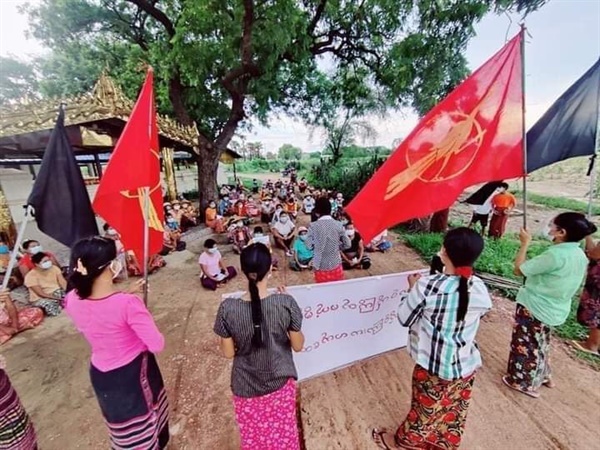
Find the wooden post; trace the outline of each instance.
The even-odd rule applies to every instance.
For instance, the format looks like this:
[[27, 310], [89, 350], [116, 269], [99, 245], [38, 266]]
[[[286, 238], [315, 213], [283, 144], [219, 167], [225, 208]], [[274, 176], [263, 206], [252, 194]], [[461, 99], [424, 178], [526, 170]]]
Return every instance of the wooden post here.
[[167, 190], [167, 196], [170, 202], [177, 198], [177, 188], [174, 165], [174, 150], [171, 148], [162, 148], [162, 160], [164, 167], [164, 174]]

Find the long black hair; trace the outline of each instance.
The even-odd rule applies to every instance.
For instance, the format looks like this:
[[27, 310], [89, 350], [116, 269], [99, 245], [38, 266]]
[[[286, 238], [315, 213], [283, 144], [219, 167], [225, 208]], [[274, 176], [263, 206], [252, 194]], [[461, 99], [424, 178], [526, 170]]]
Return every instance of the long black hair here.
[[271, 270], [272, 260], [270, 250], [263, 244], [257, 243], [249, 246], [243, 249], [240, 257], [241, 267], [249, 282], [249, 290], [251, 302], [253, 329], [252, 346], [256, 348], [263, 346], [262, 331], [262, 310], [261, 301], [258, 290], [257, 283], [263, 280]]
[[93, 283], [104, 270], [117, 256], [116, 244], [114, 240], [109, 239], [97, 236], [79, 240], [73, 247], [71, 251], [71, 258], [69, 283], [70, 288], [74, 289], [79, 297], [83, 299], [90, 297], [92, 291]]
[[582, 214], [573, 212], [564, 212], [555, 217], [553, 221], [556, 226], [564, 230], [566, 234], [565, 242], [578, 242], [597, 231], [597, 227]]
[[[472, 268], [474, 264], [484, 249], [484, 240], [478, 233], [471, 229], [464, 227], [459, 227], [448, 232], [444, 237], [443, 246], [448, 257], [455, 268], [467, 267]], [[459, 284], [459, 302], [457, 316], [457, 321], [464, 321], [467, 312], [469, 301], [469, 291], [468, 278], [461, 274]]]

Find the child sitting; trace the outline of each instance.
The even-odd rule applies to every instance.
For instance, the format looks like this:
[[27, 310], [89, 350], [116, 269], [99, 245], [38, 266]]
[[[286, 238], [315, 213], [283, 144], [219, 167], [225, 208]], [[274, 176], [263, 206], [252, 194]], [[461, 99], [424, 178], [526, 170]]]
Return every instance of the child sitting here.
[[298, 230], [298, 236], [294, 242], [292, 249], [293, 257], [290, 263], [290, 268], [295, 271], [301, 271], [305, 269], [310, 269], [312, 266], [312, 262], [314, 255], [313, 250], [309, 249], [306, 244], [306, 240], [308, 231], [307, 227], [301, 226]]

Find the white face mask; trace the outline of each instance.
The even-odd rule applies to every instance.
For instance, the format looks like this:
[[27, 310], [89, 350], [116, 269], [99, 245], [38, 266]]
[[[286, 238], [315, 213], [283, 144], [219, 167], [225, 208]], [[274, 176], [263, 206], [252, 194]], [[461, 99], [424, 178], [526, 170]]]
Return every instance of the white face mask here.
[[111, 236], [113, 236], [117, 235], [117, 231], [113, 228], [109, 228], [107, 231], [107, 234]]
[[118, 260], [113, 260], [110, 264], [109, 268], [112, 273], [112, 278], [113, 280], [117, 278], [123, 269], [123, 267], [122, 263]]
[[287, 216], [282, 216], [284, 217], [280, 217], [280, 222], [283, 224], [287, 223], [289, 219], [288, 218]]
[[555, 237], [551, 234], [552, 228], [552, 227], [549, 223], [542, 231], [542, 233], [541, 233], [544, 238], [550, 241], [554, 241]]
[[253, 235], [257, 238], [259, 238], [263, 236], [263, 233], [256, 233]]
[[349, 237], [354, 237], [355, 233], [355, 230], [346, 230], [346, 235]]
[[218, 250], [218, 248], [216, 247], [214, 247], [209, 249], [206, 251], [210, 254], [215, 254]]
[[43, 249], [41, 245], [36, 245], [38, 246], [29, 247], [28, 252], [32, 255], [34, 255], [43, 251]]
[[177, 210], [176, 211], [180, 209], [180, 206], [179, 205], [175, 205], [173, 208], [175, 209], [173, 210]]
[[47, 270], [51, 268], [52, 266], [52, 262], [48, 260], [49, 261], [44, 261], [40, 263], [39, 267], [44, 270]]

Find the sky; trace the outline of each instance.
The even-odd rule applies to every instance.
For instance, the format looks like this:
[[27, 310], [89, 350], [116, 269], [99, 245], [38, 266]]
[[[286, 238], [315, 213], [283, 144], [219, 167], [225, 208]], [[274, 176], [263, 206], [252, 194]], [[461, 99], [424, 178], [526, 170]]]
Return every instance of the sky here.
[[[552, 0], [547, 4], [527, 17], [526, 24], [529, 34], [525, 51], [526, 95], [527, 123], [530, 127], [568, 87], [582, 75], [600, 57], [600, 0]], [[512, 37], [519, 31], [519, 15], [490, 15], [475, 26], [477, 34], [470, 42], [466, 54], [470, 69], [476, 69], [504, 45], [507, 37]], [[308, 151], [320, 150], [322, 144], [319, 132], [312, 135], [303, 124], [288, 117], [280, 117], [271, 119], [269, 127], [256, 126], [245, 138], [249, 142], [259, 141], [263, 143], [265, 150], [275, 152], [282, 144], [289, 143]], [[26, 39], [27, 19], [18, 12], [18, 6], [26, 2], [22, 0], [0, 0], [0, 55], [12, 54], [25, 58], [44, 52], [38, 41]], [[396, 138], [405, 137], [417, 123], [417, 117], [412, 111], [392, 111], [383, 118], [369, 118], [378, 133], [376, 140], [367, 144], [390, 147]]]

